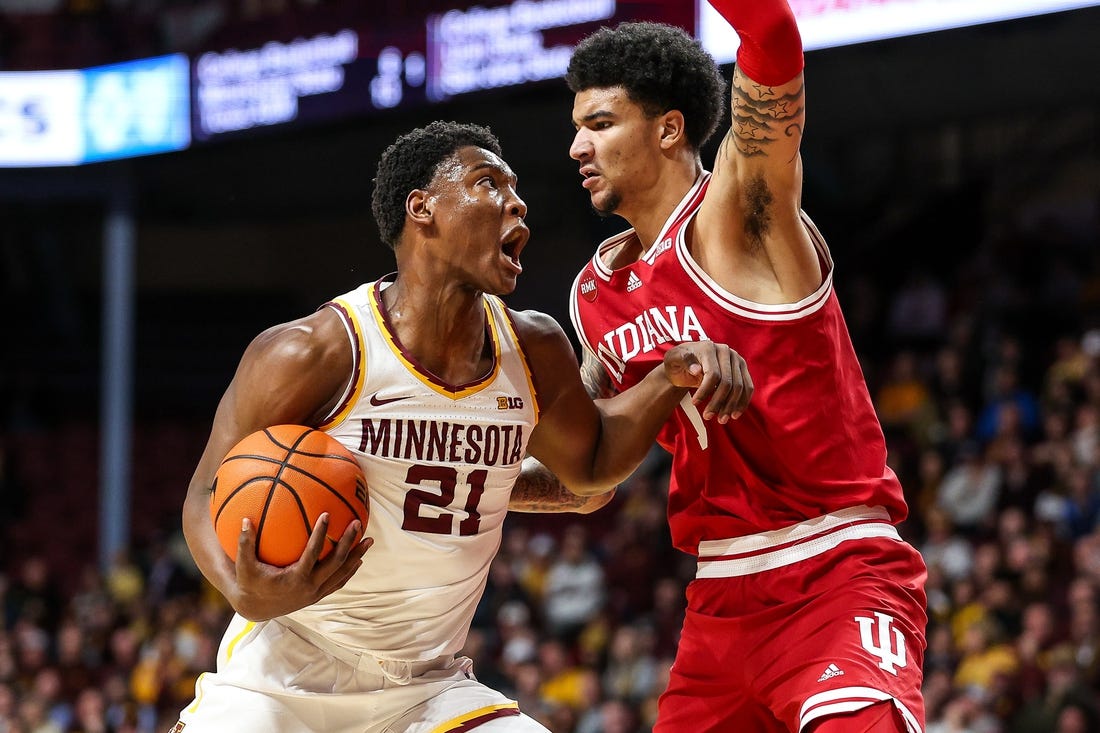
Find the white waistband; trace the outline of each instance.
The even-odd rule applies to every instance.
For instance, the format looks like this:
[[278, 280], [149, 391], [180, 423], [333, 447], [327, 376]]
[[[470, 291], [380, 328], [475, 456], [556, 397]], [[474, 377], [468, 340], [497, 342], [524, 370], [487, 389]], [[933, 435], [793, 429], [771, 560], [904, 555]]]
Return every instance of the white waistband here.
[[847, 540], [882, 537], [900, 541], [900, 536], [890, 521], [889, 512], [883, 507], [858, 506], [845, 509], [780, 529], [737, 538], [700, 541], [698, 551], [699, 560], [696, 578], [736, 577], [757, 573], [793, 564], [828, 551]]
[[335, 643], [316, 631], [297, 621], [284, 617], [273, 619], [283, 627], [330, 655], [354, 668], [378, 673], [397, 684], [407, 684], [412, 678], [417, 677], [430, 670], [447, 666], [454, 657], [450, 655], [424, 661], [408, 661], [377, 658], [369, 654], [359, 652]]

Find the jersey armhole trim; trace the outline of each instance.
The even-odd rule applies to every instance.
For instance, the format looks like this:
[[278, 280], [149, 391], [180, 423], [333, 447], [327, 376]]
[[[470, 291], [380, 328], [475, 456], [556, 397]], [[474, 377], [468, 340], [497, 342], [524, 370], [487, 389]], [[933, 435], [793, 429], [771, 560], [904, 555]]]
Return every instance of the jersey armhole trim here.
[[322, 430], [328, 430], [342, 423], [350, 413], [361, 394], [365, 380], [365, 338], [355, 316], [355, 310], [352, 304], [343, 298], [338, 298], [325, 304], [325, 307], [331, 307], [339, 316], [349, 337], [353, 358], [353, 364], [350, 378], [337, 405], [318, 427]]
[[528, 386], [533, 403], [534, 417], [534, 425], [538, 424], [541, 413], [541, 407], [534, 373], [531, 367], [522, 338], [518, 334], [513, 318], [505, 305], [498, 298], [493, 298], [494, 310], [499, 310], [503, 322], [508, 330], [512, 342], [515, 346], [518, 357], [526, 375]]

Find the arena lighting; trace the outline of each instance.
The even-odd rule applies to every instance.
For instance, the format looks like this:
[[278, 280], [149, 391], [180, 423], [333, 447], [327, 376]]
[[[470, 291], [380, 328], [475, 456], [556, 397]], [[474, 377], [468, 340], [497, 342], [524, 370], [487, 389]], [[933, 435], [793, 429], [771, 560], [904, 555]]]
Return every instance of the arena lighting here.
[[186, 149], [190, 142], [188, 60], [182, 53], [78, 70], [0, 73], [0, 167], [64, 166]]
[[[1020, 18], [1100, 5], [1100, 0], [789, 0], [797, 18], [805, 50], [819, 49]], [[739, 39], [727, 22], [704, 0], [698, 0], [699, 8], [697, 34], [703, 45], [721, 64], [734, 61]]]

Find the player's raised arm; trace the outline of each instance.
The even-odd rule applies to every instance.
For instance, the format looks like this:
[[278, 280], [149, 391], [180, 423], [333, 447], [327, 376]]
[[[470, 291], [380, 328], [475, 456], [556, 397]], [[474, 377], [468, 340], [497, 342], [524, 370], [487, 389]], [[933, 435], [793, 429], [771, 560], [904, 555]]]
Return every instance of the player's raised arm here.
[[353, 545], [354, 531], [349, 527], [332, 553], [322, 561], [316, 562], [324, 539], [324, 527], [319, 521], [299, 562], [281, 569], [262, 563], [255, 556], [255, 528], [242, 530], [236, 563], [222, 550], [209, 515], [210, 490], [222, 459], [237, 442], [254, 431], [278, 423], [317, 425], [343, 388], [351, 368], [348, 340], [336, 316], [327, 308], [308, 317], [270, 329], [256, 337], [245, 351], [234, 377], [219, 403], [208, 441], [190, 483], [183, 507], [183, 527], [188, 546], [201, 572], [222, 593], [238, 613], [252, 620], [266, 620], [306, 606], [343, 585], [359, 565], [370, 540]]
[[802, 169], [799, 149], [804, 129], [806, 109], [802, 43], [796, 20], [786, 0], [709, 0], [716, 10], [731, 24], [741, 39], [730, 92], [732, 126], [721, 142], [715, 159], [710, 189], [700, 211], [697, 225], [705, 257], [719, 257], [715, 249], [732, 245], [741, 249], [735, 254], [737, 267], [756, 267], [774, 274], [774, 290], [746, 294], [763, 302], [793, 302], [812, 293], [822, 282], [817, 255], [800, 220]]
[[661, 427], [687, 392], [706, 419], [716, 419], [723, 423], [740, 416], [752, 395], [753, 385], [743, 358], [727, 346], [707, 341], [682, 343], [667, 351], [662, 364], [635, 386], [608, 399], [591, 400], [581, 380], [573, 348], [558, 324], [548, 316], [529, 312], [517, 315], [516, 322], [538, 387], [540, 399], [540, 418], [528, 445], [528, 452], [553, 472], [574, 493], [582, 495], [602, 494], [612, 489], [635, 470], [648, 453]]

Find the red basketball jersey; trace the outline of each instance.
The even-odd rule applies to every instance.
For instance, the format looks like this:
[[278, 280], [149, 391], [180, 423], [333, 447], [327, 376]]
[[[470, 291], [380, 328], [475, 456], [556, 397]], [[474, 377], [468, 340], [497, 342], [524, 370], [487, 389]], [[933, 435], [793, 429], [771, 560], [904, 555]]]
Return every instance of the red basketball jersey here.
[[570, 299], [572, 320], [583, 346], [598, 358], [620, 391], [637, 383], [661, 361], [666, 350], [678, 343], [706, 339], [727, 344], [745, 357], [756, 391], [743, 417], [725, 424], [704, 420], [687, 398], [664, 426], [657, 441], [674, 455], [668, 509], [674, 545], [695, 555], [699, 540], [730, 538], [776, 529], [850, 506], [885, 506], [895, 524], [908, 514], [899, 480], [886, 464], [885, 440], [833, 288], [833, 264], [827, 246], [808, 217], [803, 220], [818, 250], [825, 277], [819, 289], [799, 302], [779, 306], [749, 302], [724, 290], [691, 258], [684, 239], [685, 228], [698, 210], [710, 180], [707, 173], [699, 179], [667, 221], [655, 244], [639, 261], [612, 271], [601, 256], [635, 235], [632, 229], [604, 242], [574, 282]]

